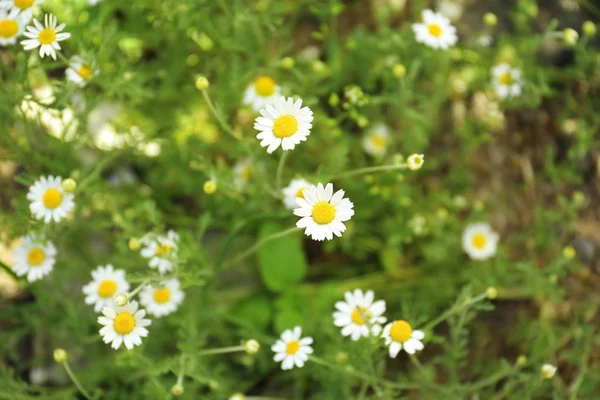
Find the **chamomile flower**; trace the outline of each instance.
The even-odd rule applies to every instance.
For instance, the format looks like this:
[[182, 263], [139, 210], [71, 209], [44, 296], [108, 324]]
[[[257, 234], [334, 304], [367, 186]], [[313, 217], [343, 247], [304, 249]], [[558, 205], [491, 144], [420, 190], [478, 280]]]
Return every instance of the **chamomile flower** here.
[[20, 12], [19, 9], [14, 8], [10, 9], [6, 8], [0, 8], [0, 46], [15, 45], [17, 38], [21, 36], [25, 30], [26, 26], [31, 19], [31, 12]]
[[492, 84], [497, 96], [502, 99], [519, 96], [522, 91], [522, 87], [521, 70], [517, 68], [512, 68], [508, 63], [501, 63], [492, 68]]
[[175, 259], [177, 255], [179, 236], [175, 231], [169, 230], [166, 236], [159, 236], [155, 238], [143, 238], [143, 245], [145, 246], [141, 251], [142, 257], [150, 259], [149, 264], [150, 268], [158, 269], [160, 274], [163, 274], [172, 270]]
[[35, 218], [39, 220], [43, 219], [46, 224], [52, 220], [58, 222], [69, 214], [74, 209], [74, 194], [65, 192], [62, 186], [62, 178], [58, 176], [57, 177], [49, 176], [47, 177], [42, 177], [36, 181], [30, 188], [26, 198], [30, 200], [30, 210], [33, 214]]
[[59, 42], [68, 39], [72, 34], [61, 31], [66, 27], [64, 23], [57, 26], [57, 18], [51, 14], [46, 14], [45, 17], [44, 26], [36, 19], [33, 20], [34, 26], [28, 26], [24, 36], [30, 39], [21, 42], [25, 50], [31, 50], [40, 47], [39, 53], [42, 58], [49, 54], [56, 61], [56, 51], [61, 49]]
[[244, 159], [236, 163], [233, 169], [234, 181], [235, 186], [239, 189], [244, 188], [255, 174], [256, 173], [256, 169], [255, 165], [251, 159]]
[[180, 288], [180, 281], [174, 278], [162, 282], [158, 287], [147, 286], [140, 292], [140, 302], [148, 311], [148, 313], [156, 317], [159, 317], [167, 315], [175, 311], [183, 300], [184, 298], [184, 293]]
[[554, 365], [548, 364], [544, 364], [541, 368], [540, 370], [541, 374], [544, 379], [551, 379], [555, 376], [557, 369]]
[[353, 293], [349, 291], [344, 294], [345, 301], [336, 302], [335, 306], [338, 311], [333, 312], [334, 325], [342, 328], [341, 332], [343, 336], [350, 336], [352, 340], [356, 341], [361, 337], [369, 337], [371, 333], [377, 336], [381, 331], [381, 324], [386, 323], [386, 318], [382, 316], [386, 308], [385, 302], [381, 300], [374, 302], [374, 293], [370, 290], [363, 294], [363, 290], [355, 289]]
[[493, 231], [489, 224], [485, 223], [476, 223], [467, 226], [463, 233], [462, 242], [463, 250], [468, 254], [470, 258], [477, 260], [483, 260], [495, 256], [497, 244], [499, 238], [498, 234]]
[[295, 145], [306, 140], [310, 133], [312, 126], [313, 114], [309, 107], [302, 107], [302, 100], [298, 99], [295, 103], [291, 97], [286, 100], [282, 95], [274, 100], [273, 105], [268, 105], [260, 111], [261, 116], [256, 118], [254, 128], [259, 131], [257, 138], [261, 140], [260, 145], [267, 148], [267, 153], [272, 153], [280, 146], [285, 151], [294, 149]]
[[413, 154], [407, 158], [407, 165], [408, 169], [413, 170], [419, 170], [422, 166], [424, 162], [424, 155], [422, 154]]
[[71, 82], [72, 82], [80, 87], [86, 86], [88, 81], [95, 76], [98, 72], [98, 70], [94, 63], [87, 63], [81, 56], [75, 56], [71, 58], [69, 67], [66, 71], [66, 78]]
[[300, 228], [305, 228], [305, 234], [312, 237], [313, 240], [321, 241], [325, 239], [332, 240], [334, 235], [341, 237], [346, 228], [343, 222], [348, 220], [354, 215], [353, 204], [349, 199], [343, 198], [344, 194], [344, 190], [340, 190], [333, 194], [333, 186], [330, 182], [324, 187], [320, 182], [317, 186], [311, 185], [303, 190], [304, 198], [296, 198], [296, 202], [299, 207], [294, 210], [295, 215], [301, 217], [296, 226]]
[[[33, 6], [40, 3], [44, 0], [0, 0], [0, 8], [5, 8], [15, 10], [19, 12], [31, 12]], [[31, 14], [30, 16], [29, 18], [31, 18]]]
[[55, 263], [57, 251], [52, 242], [45, 240], [41, 237], [32, 234], [21, 238], [21, 244], [15, 248], [13, 256], [14, 262], [13, 270], [17, 276], [27, 276], [28, 282], [33, 282], [42, 278], [51, 272]]
[[445, 50], [454, 45], [458, 40], [455, 27], [451, 25], [450, 21], [444, 16], [429, 10], [424, 10], [422, 13], [422, 23], [418, 23], [411, 25], [417, 41], [435, 49], [443, 49]]
[[293, 179], [288, 186], [283, 189], [282, 192], [284, 197], [283, 202], [287, 209], [293, 210], [297, 206], [296, 202], [296, 198], [304, 198], [303, 190], [312, 184], [303, 179]]
[[115, 269], [111, 264], [104, 266], [99, 266], [91, 272], [92, 277], [92, 281], [83, 287], [83, 292], [86, 296], [85, 300], [86, 304], [94, 305], [94, 311], [99, 312], [105, 307], [115, 306], [113, 298], [114, 295], [127, 292], [130, 286], [125, 279], [125, 271], [120, 269]]
[[98, 317], [98, 322], [103, 325], [99, 332], [102, 336], [104, 343], [111, 343], [111, 347], [116, 350], [120, 348], [121, 344], [124, 344], [126, 348], [130, 350], [137, 345], [141, 345], [142, 341], [141, 337], [146, 337], [148, 334], [146, 327], [150, 325], [151, 321], [143, 318], [147, 313], [142, 309], [138, 309], [138, 304], [135, 300], [122, 307], [112, 306], [103, 308], [102, 311], [103, 316]]
[[364, 151], [368, 154], [374, 157], [381, 157], [385, 155], [389, 142], [389, 131], [388, 127], [382, 124], [377, 125], [370, 131], [365, 135], [362, 142]]
[[308, 359], [309, 355], [313, 353], [313, 349], [310, 345], [314, 342], [311, 337], [301, 337], [302, 331], [301, 327], [296, 327], [292, 330], [287, 330], [282, 333], [281, 337], [271, 348], [275, 354], [273, 358], [275, 362], [282, 362], [281, 366], [282, 370], [288, 370], [296, 366], [300, 369]]
[[394, 359], [403, 348], [408, 354], [413, 354], [418, 350], [422, 350], [424, 347], [421, 341], [425, 336], [423, 332], [419, 330], [413, 330], [410, 324], [403, 320], [397, 320], [390, 323], [384, 328], [382, 336], [385, 340], [385, 344], [389, 347], [389, 356]]
[[250, 85], [249, 85], [244, 94], [244, 98], [243, 103], [252, 107], [254, 111], [259, 111], [268, 105], [272, 105], [274, 103], [275, 99], [281, 96], [281, 89], [276, 83], [274, 79], [268, 76], [260, 76]]

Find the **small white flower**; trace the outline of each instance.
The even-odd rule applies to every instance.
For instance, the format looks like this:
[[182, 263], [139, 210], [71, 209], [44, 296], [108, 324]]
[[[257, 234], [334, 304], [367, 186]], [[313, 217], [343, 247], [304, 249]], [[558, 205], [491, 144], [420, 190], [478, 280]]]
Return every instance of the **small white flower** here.
[[249, 181], [254, 175], [256, 171], [256, 168], [253, 161], [250, 159], [244, 159], [236, 163], [233, 169], [234, 181], [235, 186], [239, 189], [241, 189], [245, 187]]
[[159, 236], [155, 238], [150, 238], [146, 237], [142, 239], [142, 242], [145, 247], [141, 250], [142, 257], [150, 259], [149, 264], [150, 268], [158, 269], [160, 274], [163, 274], [172, 270], [173, 268], [174, 261], [177, 255], [179, 236], [175, 231], [169, 230], [166, 236]]
[[422, 13], [422, 23], [418, 23], [411, 25], [417, 41], [435, 49], [443, 49], [445, 50], [454, 45], [458, 40], [455, 27], [451, 25], [450, 21], [444, 16], [429, 10], [424, 10]]
[[543, 378], [546, 379], [552, 379], [555, 375], [557, 368], [554, 366], [550, 364], [544, 364], [541, 368], [541, 373]]
[[309, 355], [313, 353], [313, 349], [310, 345], [313, 343], [313, 339], [310, 337], [301, 338], [302, 330], [300, 327], [296, 327], [292, 330], [287, 330], [282, 333], [280, 341], [278, 339], [271, 349], [275, 353], [274, 358], [274, 362], [282, 362], [281, 366], [282, 370], [288, 370], [296, 366], [300, 369], [308, 359]]
[[66, 71], [66, 78], [71, 82], [75, 84], [80, 87], [86, 86], [88, 81], [96, 75], [98, 74], [98, 70], [94, 63], [87, 63], [81, 56], [75, 56], [71, 58], [69, 67]]
[[161, 317], [169, 314], [175, 311], [184, 299], [184, 293], [180, 288], [180, 281], [175, 278], [163, 282], [157, 287], [147, 286], [140, 292], [140, 303], [147, 309], [148, 313], [156, 317]]
[[123, 307], [103, 307], [102, 312], [103, 316], [98, 317], [98, 322], [103, 325], [99, 332], [102, 336], [104, 343], [111, 343], [111, 347], [116, 350], [124, 343], [126, 348], [130, 350], [135, 346], [142, 343], [141, 337], [147, 337], [148, 331], [145, 327], [150, 325], [151, 321], [143, 318], [147, 313], [142, 309], [138, 309], [138, 305], [136, 301], [132, 301]]
[[325, 239], [332, 240], [334, 235], [341, 237], [346, 228], [344, 221], [347, 221], [354, 215], [353, 204], [349, 199], [343, 198], [344, 194], [344, 190], [340, 190], [333, 194], [333, 186], [330, 182], [324, 187], [320, 182], [317, 186], [311, 185], [303, 190], [304, 198], [296, 198], [296, 202], [299, 207], [294, 210], [295, 215], [301, 217], [296, 226], [300, 228], [305, 228], [305, 234], [312, 237], [313, 240], [321, 241]]
[[257, 138], [261, 140], [260, 145], [267, 148], [267, 153], [272, 153], [280, 146], [285, 151], [294, 149], [297, 144], [306, 140], [310, 133], [312, 126], [313, 114], [309, 107], [302, 107], [302, 100], [298, 99], [295, 103], [291, 97], [286, 100], [283, 96], [277, 97], [272, 105], [268, 105], [259, 111], [262, 116], [256, 118], [254, 128], [259, 131]]
[[517, 68], [512, 68], [508, 63], [501, 63], [492, 68], [492, 76], [493, 74], [492, 84], [498, 97], [503, 99], [512, 97], [516, 97], [520, 95], [522, 91], [522, 87], [521, 70]]
[[62, 186], [62, 178], [50, 176], [48, 177], [42, 177], [36, 181], [30, 188], [26, 198], [30, 200], [30, 210], [33, 214], [35, 218], [39, 220], [43, 219], [46, 224], [52, 220], [58, 222], [69, 214], [74, 209], [74, 194], [65, 192]]
[[424, 347], [421, 341], [425, 336], [423, 332], [419, 330], [413, 330], [409, 323], [403, 320], [397, 320], [387, 324], [383, 331], [383, 337], [385, 340], [385, 344], [389, 346], [389, 356], [394, 359], [403, 348], [408, 354], [414, 354], [417, 350], [421, 351]]
[[495, 256], [497, 244], [499, 238], [498, 234], [493, 231], [489, 224], [485, 223], [476, 223], [474, 224], [468, 225], [463, 233], [462, 242], [463, 250], [468, 254], [470, 258], [477, 260], [483, 260]]
[[377, 125], [365, 135], [362, 142], [364, 151], [368, 154], [375, 157], [381, 157], [385, 155], [389, 142], [389, 131], [388, 127], [382, 124]]
[[304, 198], [303, 190], [307, 187], [312, 185], [304, 179], [293, 179], [288, 186], [283, 189], [282, 192], [284, 197], [283, 201], [286, 208], [292, 210], [296, 208], [296, 198]]
[[128, 291], [130, 286], [125, 279], [125, 271], [120, 269], [115, 269], [109, 264], [105, 266], [99, 266], [91, 272], [92, 277], [92, 281], [83, 287], [82, 291], [86, 295], [85, 302], [90, 305], [94, 304], [94, 311], [99, 312], [105, 307], [116, 306], [112, 296], [120, 293], [124, 293]]
[[344, 336], [351, 336], [351, 339], [355, 341], [362, 337], [369, 337], [371, 333], [377, 336], [381, 331], [381, 324], [386, 323], [386, 318], [382, 316], [386, 308], [385, 301], [381, 300], [373, 302], [374, 298], [374, 293], [370, 290], [363, 294], [362, 290], [356, 288], [353, 293], [349, 291], [344, 294], [345, 302], [342, 301], [336, 302], [335, 306], [338, 311], [333, 312], [334, 326], [342, 327], [341, 334]]
[[419, 170], [422, 166], [424, 162], [424, 155], [422, 154], [413, 154], [407, 158], [407, 165], [408, 169], [413, 170]]
[[269, 105], [272, 105], [277, 98], [281, 96], [281, 91], [280, 87], [276, 85], [274, 79], [268, 76], [260, 76], [250, 85], [249, 85], [244, 94], [244, 98], [243, 103], [252, 107], [254, 111], [259, 111]]
[[0, 46], [14, 45], [18, 37], [22, 35], [31, 19], [31, 12], [27, 11], [25, 12], [21, 12], [16, 8], [9, 9], [0, 7]]
[[[11, 10], [16, 10], [19, 12], [27, 12], [31, 13], [32, 7], [37, 4], [43, 3], [43, 0], [0, 0], [0, 8], [5, 8]], [[31, 19], [31, 14], [29, 18]]]
[[55, 16], [51, 14], [45, 14], [45, 24], [43, 25], [36, 19], [33, 20], [34, 26], [28, 26], [27, 30], [23, 35], [30, 39], [20, 42], [24, 46], [24, 50], [31, 50], [40, 47], [39, 53], [42, 58], [49, 54], [56, 61], [56, 51], [61, 49], [59, 42], [70, 38], [71, 33], [61, 32], [65, 27], [64, 23], [57, 26], [57, 20]]
[[52, 270], [54, 265], [57, 252], [53, 243], [35, 235], [34, 233], [21, 238], [21, 244], [15, 248], [13, 256], [14, 262], [13, 271], [19, 276], [27, 276], [28, 282], [34, 282], [49, 274]]
[[98, 4], [98, 3], [102, 1], [103, 0], [88, 0], [88, 2], [90, 6], [94, 6]]

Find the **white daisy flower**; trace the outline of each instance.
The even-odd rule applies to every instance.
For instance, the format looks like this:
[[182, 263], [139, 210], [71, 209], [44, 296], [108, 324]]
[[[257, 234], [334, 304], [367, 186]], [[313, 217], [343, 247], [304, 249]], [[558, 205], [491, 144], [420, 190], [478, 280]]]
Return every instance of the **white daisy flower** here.
[[476, 223], [467, 226], [463, 233], [462, 242], [463, 250], [468, 254], [470, 258], [477, 260], [483, 260], [491, 257], [495, 255], [499, 238], [498, 234], [493, 231], [489, 224], [485, 223]]
[[340, 190], [333, 194], [333, 186], [330, 182], [324, 187], [320, 182], [317, 186], [311, 185], [303, 190], [304, 198], [296, 198], [296, 202], [299, 207], [294, 210], [294, 214], [302, 218], [297, 222], [296, 226], [300, 228], [305, 228], [305, 234], [312, 237], [313, 240], [321, 241], [325, 239], [332, 240], [334, 235], [341, 237], [346, 228], [343, 222], [348, 220], [354, 215], [353, 204], [349, 199], [343, 198], [344, 194], [344, 190]]
[[281, 90], [274, 80], [274, 79], [268, 76], [260, 76], [250, 85], [249, 85], [244, 94], [243, 104], [250, 105], [256, 113], [268, 105], [272, 105], [277, 98], [281, 96]]
[[413, 170], [419, 170], [422, 166], [424, 162], [424, 155], [422, 154], [413, 154], [407, 158], [407, 165], [408, 169]]
[[27, 25], [31, 19], [31, 12], [20, 12], [19, 9], [14, 8], [10, 9], [6, 8], [0, 8], [0, 46], [14, 45], [18, 37], [20, 37], [24, 32]]
[[240, 189], [244, 188], [252, 177], [255, 175], [256, 169], [254, 163], [251, 159], [244, 159], [236, 163], [233, 169], [234, 181], [235, 186]]
[[142, 309], [138, 309], [138, 302], [132, 301], [122, 307], [113, 306], [111, 307], [104, 307], [102, 310], [103, 316], [98, 317], [98, 322], [103, 325], [99, 332], [102, 336], [104, 343], [111, 343], [111, 347], [116, 350], [120, 348], [121, 344], [124, 343], [126, 348], [130, 350], [135, 346], [142, 343], [141, 337], [147, 337], [148, 331], [145, 327], [150, 325], [151, 321], [143, 318], [147, 313]]
[[544, 364], [541, 368], [540, 372], [541, 372], [542, 377], [545, 379], [552, 379], [555, 375], [557, 368], [554, 366], [550, 364]]
[[66, 71], [66, 78], [71, 82], [72, 82], [80, 87], [86, 86], [87, 82], [97, 74], [98, 70], [94, 63], [88, 63], [80, 56], [75, 56], [71, 58], [69, 67]]
[[142, 257], [150, 259], [149, 264], [150, 268], [158, 269], [160, 274], [163, 274], [172, 270], [173, 268], [174, 261], [177, 255], [179, 236], [175, 231], [169, 230], [166, 236], [159, 236], [155, 238], [144, 238], [142, 241], [145, 247], [141, 251]]
[[70, 38], [71, 33], [61, 32], [65, 27], [64, 23], [57, 26], [57, 18], [51, 14], [45, 14], [45, 22], [43, 26], [37, 19], [33, 20], [34, 26], [28, 26], [27, 30], [23, 35], [30, 39], [21, 42], [25, 50], [31, 50], [40, 47], [39, 53], [42, 58], [49, 54], [56, 61], [56, 51], [61, 49], [59, 42]]
[[260, 111], [261, 116], [256, 118], [254, 128], [260, 132], [256, 137], [261, 140], [260, 146], [264, 147], [268, 146], [267, 152], [272, 154], [280, 145], [284, 151], [293, 150], [295, 146], [306, 139], [310, 134], [310, 130], [312, 127], [313, 114], [309, 107], [302, 107], [302, 100], [298, 99], [295, 103], [291, 97], [286, 100], [284, 96], [275, 99], [273, 105], [268, 105]]
[[283, 200], [284, 204], [288, 209], [293, 210], [297, 206], [296, 202], [296, 198], [304, 198], [303, 190], [307, 187], [312, 185], [304, 179], [293, 179], [288, 186], [282, 189], [283, 196], [284, 196]]
[[105, 266], [99, 266], [91, 272], [93, 280], [83, 287], [83, 292], [86, 296], [85, 300], [86, 304], [94, 305], [94, 311], [99, 312], [105, 307], [111, 307], [115, 306], [113, 298], [116, 294], [122, 293], [126, 293], [130, 287], [125, 278], [125, 271], [120, 269], [115, 269], [109, 264]]
[[292, 330], [287, 330], [282, 333], [281, 337], [271, 348], [275, 354], [273, 358], [275, 362], [282, 362], [281, 366], [282, 370], [288, 370], [296, 366], [300, 369], [308, 359], [309, 355], [313, 353], [313, 349], [310, 345], [313, 343], [313, 339], [310, 337], [301, 338], [302, 329], [300, 327], [296, 327]]
[[31, 201], [30, 210], [36, 219], [41, 220], [42, 218], [46, 224], [52, 220], [58, 222], [69, 214], [74, 209], [74, 194], [65, 192], [62, 186], [62, 177], [57, 177], [49, 176], [47, 177], [42, 177], [36, 181], [30, 188], [26, 198]]
[[378, 124], [365, 135], [362, 142], [364, 151], [368, 154], [374, 157], [381, 157], [385, 155], [389, 142], [389, 131], [388, 127], [382, 124]]
[[493, 75], [492, 84], [497, 96], [502, 99], [519, 96], [522, 91], [522, 86], [523, 82], [521, 78], [521, 70], [517, 68], [512, 68], [508, 63], [501, 63], [492, 68], [492, 77]]
[[444, 15], [428, 10], [424, 10], [422, 13], [422, 23], [417, 23], [412, 25], [413, 30], [417, 41], [435, 49], [443, 49], [445, 50], [454, 45], [458, 40], [455, 27], [451, 25], [450, 21]]
[[167, 315], [175, 311], [183, 300], [184, 298], [184, 293], [180, 288], [180, 280], [173, 278], [163, 282], [158, 287], [146, 286], [140, 293], [140, 302], [148, 311], [148, 313], [156, 317], [159, 317]]
[[336, 302], [335, 306], [338, 311], [333, 313], [334, 325], [343, 328], [341, 332], [343, 336], [351, 336], [351, 339], [355, 341], [362, 337], [369, 337], [371, 333], [377, 336], [381, 331], [381, 324], [386, 323], [386, 318], [382, 316], [386, 309], [385, 301], [381, 300], [374, 302], [374, 293], [370, 290], [363, 294], [362, 290], [356, 288], [353, 293], [349, 291], [344, 294], [345, 302], [342, 301]]
[[19, 276], [27, 276], [28, 282], [33, 282], [42, 278], [51, 272], [55, 263], [57, 251], [53, 243], [35, 235], [34, 233], [21, 238], [21, 244], [15, 248], [13, 255], [14, 262], [13, 271]]
[[[31, 12], [34, 5], [39, 4], [44, 0], [0, 0], [0, 8], [5, 8], [15, 10], [19, 12]], [[31, 19], [31, 14], [29, 18]]]
[[389, 356], [394, 359], [403, 348], [408, 354], [414, 354], [417, 350], [421, 351], [424, 347], [421, 341], [425, 336], [423, 332], [419, 330], [413, 330], [409, 323], [403, 320], [397, 320], [390, 323], [384, 328], [382, 336], [385, 340], [385, 344], [389, 346]]

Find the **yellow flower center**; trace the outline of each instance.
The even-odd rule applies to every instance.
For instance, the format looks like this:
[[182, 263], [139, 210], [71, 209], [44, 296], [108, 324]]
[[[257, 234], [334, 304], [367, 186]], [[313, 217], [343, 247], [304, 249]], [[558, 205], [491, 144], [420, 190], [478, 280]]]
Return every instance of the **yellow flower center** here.
[[504, 72], [506, 73], [502, 73], [498, 78], [499, 83], [503, 85], [510, 85], [510, 84], [514, 83], [514, 79], [511, 73], [509, 72]]
[[25, 10], [31, 7], [33, 4], [35, 0], [14, 0], [14, 5], [22, 10]]
[[120, 312], [116, 317], [113, 324], [115, 331], [119, 334], [124, 335], [130, 333], [134, 329], [135, 325], [135, 320], [132, 314], [125, 312]]
[[29, 252], [27, 256], [28, 263], [32, 266], [39, 266], [45, 259], [45, 255], [44, 251], [40, 248], [35, 247], [37, 248], [32, 248]]
[[298, 341], [290, 341], [286, 346], [286, 351], [288, 355], [294, 355], [299, 351], [300, 347], [300, 345]]
[[298, 190], [296, 194], [296, 197], [303, 198], [304, 200], [304, 196], [303, 191], [305, 188], [303, 187], [299, 189]]
[[38, 41], [43, 45], [47, 45], [53, 43], [56, 39], [56, 35], [55, 31], [51, 28], [46, 28], [41, 31], [38, 36]]
[[161, 289], [156, 289], [153, 296], [155, 301], [158, 303], [164, 303], [168, 302], [171, 296], [170, 290], [168, 288], [165, 288]]
[[89, 67], [85, 65], [81, 65], [78, 70], [77, 72], [82, 78], [87, 80], [88, 79], [90, 78], [93, 72], [93, 70]]
[[381, 149], [385, 148], [386, 144], [386, 140], [385, 137], [377, 135], [371, 137], [371, 142], [374, 147]]
[[46, 207], [50, 209], [54, 209], [58, 207], [62, 202], [62, 196], [61, 192], [57, 189], [53, 188], [47, 189], [43, 196], [42, 201], [45, 206]]
[[390, 331], [390, 335], [392, 339], [396, 342], [402, 343], [408, 341], [411, 337], [412, 329], [409, 323], [403, 320], [399, 320], [392, 323]]
[[364, 318], [365, 316], [368, 320], [369, 319], [373, 316], [372, 315], [368, 309], [364, 307], [358, 307], [353, 310], [353, 311], [351, 315], [352, 322], [358, 325], [363, 325], [365, 322]]
[[485, 235], [481, 233], [476, 233], [472, 238], [472, 245], [476, 248], [480, 250], [484, 248], [485, 247], [487, 243], [487, 239]]
[[295, 117], [289, 115], [285, 115], [278, 118], [275, 122], [273, 127], [273, 131], [276, 137], [281, 138], [289, 137], [296, 133], [298, 129], [298, 122]]
[[12, 37], [16, 35], [18, 31], [18, 24], [13, 20], [6, 19], [1, 21], [0, 22], [0, 36], [4, 38], [8, 38]]
[[172, 252], [173, 248], [167, 243], [162, 243], [156, 248], [155, 253], [155, 255], [159, 257], [164, 256], [169, 256]]
[[256, 80], [255, 85], [255, 89], [256, 93], [262, 97], [269, 97], [275, 93], [276, 85], [275, 81], [271, 78], [267, 76], [261, 76]]
[[437, 37], [441, 36], [442, 32], [442, 28], [437, 24], [429, 24], [428, 26], [428, 30], [431, 35], [435, 37]]
[[322, 225], [330, 223], [334, 219], [335, 215], [335, 209], [330, 203], [325, 201], [321, 201], [314, 206], [312, 212], [312, 217], [315, 222]]
[[117, 286], [116, 282], [112, 280], [103, 280], [99, 285], [97, 291], [99, 296], [103, 298], [108, 298], [110, 297], [116, 292]]

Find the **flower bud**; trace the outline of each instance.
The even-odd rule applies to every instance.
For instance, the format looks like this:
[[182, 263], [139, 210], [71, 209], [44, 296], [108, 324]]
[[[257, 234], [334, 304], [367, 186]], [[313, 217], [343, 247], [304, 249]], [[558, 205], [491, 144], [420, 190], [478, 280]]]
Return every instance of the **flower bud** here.
[[498, 21], [497, 16], [493, 13], [489, 12], [484, 15], [483, 20], [486, 26], [493, 27], [497, 25]]
[[77, 184], [75, 180], [71, 178], [69, 178], [62, 181], [62, 188], [68, 193], [72, 193], [76, 190], [77, 186]]
[[540, 372], [541, 372], [542, 377], [545, 379], [552, 379], [554, 376], [556, 372], [557, 368], [554, 366], [550, 364], [544, 364], [541, 368]]
[[285, 57], [281, 62], [282, 67], [286, 69], [291, 70], [293, 67], [294, 69], [295, 62], [293, 58], [291, 57]]
[[179, 396], [183, 394], [184, 393], [184, 389], [182, 385], [180, 384], [175, 384], [171, 389], [171, 393], [175, 396]]
[[596, 25], [591, 21], [585, 21], [583, 24], [582, 29], [585, 35], [589, 37], [593, 36], [596, 34], [597, 30]]
[[247, 353], [252, 355], [257, 353], [260, 349], [260, 345], [259, 342], [253, 339], [250, 339], [244, 343], [244, 348]]
[[571, 246], [568, 246], [563, 249], [563, 256], [567, 259], [572, 259], [575, 257], [576, 253], [575, 249]]
[[393, 66], [392, 71], [393, 74], [396, 78], [401, 79], [405, 77], [406, 73], [406, 67], [402, 64], [398, 63]]
[[196, 80], [195, 84], [197, 89], [201, 91], [202, 91], [208, 88], [210, 84], [207, 78], [203, 76], [199, 76]]
[[140, 244], [139, 240], [135, 238], [131, 238], [129, 241], [128, 246], [130, 250], [135, 251], [139, 250], [141, 245]]
[[205, 182], [203, 186], [203, 189], [205, 193], [211, 195], [215, 193], [217, 189], [217, 185], [215, 180], [209, 180]]
[[570, 45], [574, 45], [578, 42], [579, 35], [577, 31], [571, 28], [568, 28], [563, 31], [563, 39], [566, 44]]
[[486, 294], [489, 299], [495, 299], [498, 295], [498, 290], [494, 287], [490, 287], [486, 290]]
[[68, 356], [67, 352], [64, 349], [60, 348], [56, 348], [53, 353], [54, 359], [57, 363], [62, 363], [66, 361]]
[[231, 400], [245, 400], [245, 398], [246, 398], [244, 394], [237, 392], [239, 393], [235, 393], [228, 399]]
[[526, 364], [528, 360], [526, 356], [524, 355], [519, 355], [516, 361], [517, 365], [522, 366]]
[[114, 299], [115, 304], [119, 307], [123, 307], [128, 304], [128, 296], [124, 293], [120, 293], [115, 296]]
[[407, 160], [407, 165], [408, 169], [415, 171], [415, 170], [419, 170], [422, 166], [424, 162], [424, 155], [422, 154], [414, 154], [410, 156], [409, 156]]

